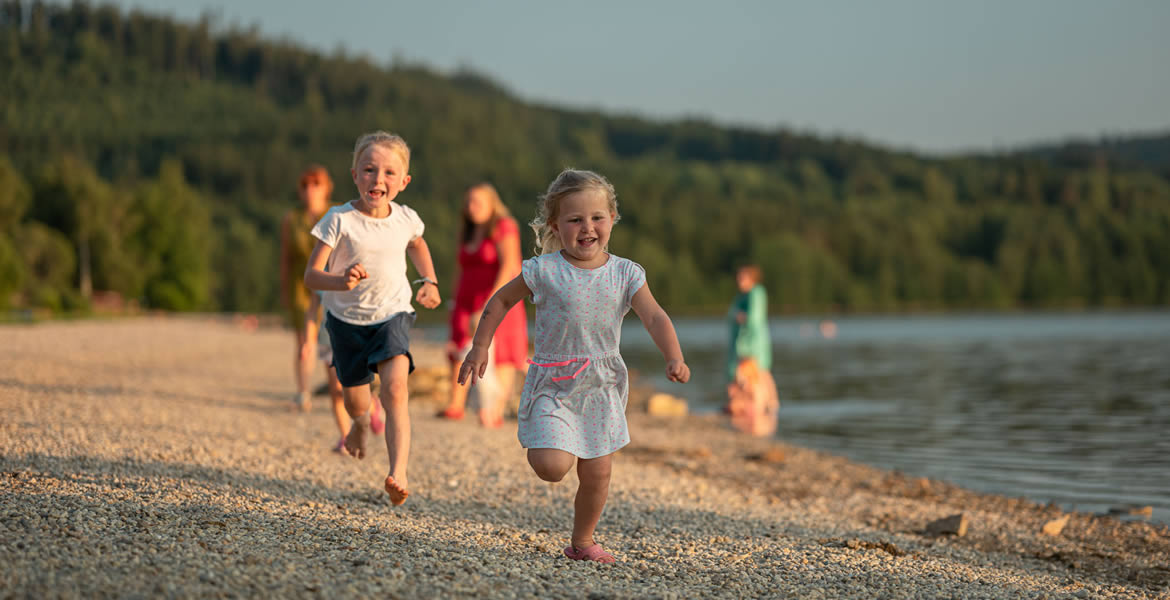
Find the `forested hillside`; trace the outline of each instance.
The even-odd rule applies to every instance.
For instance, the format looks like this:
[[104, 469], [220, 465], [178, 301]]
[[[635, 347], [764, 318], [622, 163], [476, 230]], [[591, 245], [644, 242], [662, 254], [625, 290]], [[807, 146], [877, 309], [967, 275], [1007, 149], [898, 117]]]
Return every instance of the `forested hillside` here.
[[[937, 159], [841, 140], [684, 121], [667, 122], [534, 105], [514, 99], [501, 85], [469, 72], [446, 76], [412, 64], [379, 65], [340, 53], [327, 55], [206, 22], [188, 23], [80, 3], [66, 6], [3, 0], [0, 14], [0, 304], [84, 310], [89, 290], [113, 290], [152, 307], [183, 310], [276, 310], [278, 222], [296, 202], [295, 178], [308, 163], [326, 164], [337, 183], [336, 202], [350, 199], [349, 156], [356, 135], [377, 128], [399, 132], [413, 145], [412, 183], [400, 199], [422, 215], [447, 296], [451, 294], [455, 224], [462, 191], [470, 182], [491, 180], [522, 223], [532, 216], [536, 197], [563, 166], [597, 169], [615, 182], [622, 216], [611, 249], [645, 264], [656, 296], [675, 313], [721, 310], [733, 292], [732, 267], [748, 260], [763, 266], [775, 311], [867, 311], [980, 308], [1165, 305], [1170, 302], [1170, 184], [1167, 166], [1099, 152], [1077, 161], [1055, 152]], [[526, 256], [532, 245], [531, 231], [525, 231]]]
[[1122, 137], [1105, 137], [1095, 140], [1079, 139], [1056, 144], [1035, 145], [1012, 153], [1016, 156], [1026, 158], [1042, 158], [1053, 163], [1076, 168], [1091, 167], [1102, 161], [1117, 166], [1149, 169], [1164, 177], [1170, 177], [1170, 125], [1167, 132], [1154, 134]]

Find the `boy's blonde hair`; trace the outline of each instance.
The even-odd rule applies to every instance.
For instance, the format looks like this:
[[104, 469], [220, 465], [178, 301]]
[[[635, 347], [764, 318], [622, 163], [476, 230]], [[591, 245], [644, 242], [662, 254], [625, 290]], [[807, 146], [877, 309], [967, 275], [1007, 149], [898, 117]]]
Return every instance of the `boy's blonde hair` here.
[[615, 223], [620, 220], [617, 205], [615, 189], [604, 176], [591, 171], [566, 168], [550, 184], [544, 195], [539, 198], [537, 216], [529, 223], [536, 235], [535, 253], [546, 254], [559, 251], [563, 246], [557, 233], [552, 226], [559, 217], [561, 200], [572, 194], [591, 191], [604, 194]]
[[352, 161], [351, 168], [356, 169], [357, 161], [368, 148], [375, 145], [384, 146], [399, 153], [405, 163], [405, 166], [409, 169], [411, 151], [404, 139], [399, 135], [379, 130], [374, 132], [364, 134], [359, 137], [355, 145]]

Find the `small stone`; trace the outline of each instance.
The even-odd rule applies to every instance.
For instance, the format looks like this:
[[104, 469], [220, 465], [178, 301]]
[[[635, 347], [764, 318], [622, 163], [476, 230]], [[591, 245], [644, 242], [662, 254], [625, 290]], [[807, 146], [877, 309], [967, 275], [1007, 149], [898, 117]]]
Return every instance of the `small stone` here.
[[688, 413], [688, 408], [686, 400], [666, 393], [655, 393], [649, 399], [647, 407], [647, 413], [654, 416], [669, 417], [685, 417]]
[[1108, 510], [1108, 514], [1115, 516], [1122, 515], [1146, 517], [1147, 519], [1152, 517], [1152, 506], [1139, 507], [1130, 505], [1132, 506], [1128, 506], [1112, 507]]
[[925, 531], [927, 535], [937, 535], [952, 534], [961, 537], [965, 535], [967, 531], [969, 523], [965, 513], [961, 513], [934, 521], [926, 525]]
[[713, 454], [709, 447], [700, 445], [688, 451], [687, 455], [693, 458], [703, 459], [710, 458]]
[[1042, 532], [1047, 535], [1054, 536], [1059, 536], [1069, 521], [1070, 515], [1064, 515], [1062, 517], [1048, 521], [1042, 528]]
[[778, 447], [772, 447], [763, 452], [755, 454], [750, 454], [746, 456], [746, 459], [771, 464], [776, 464], [784, 462], [786, 458], [784, 451]]

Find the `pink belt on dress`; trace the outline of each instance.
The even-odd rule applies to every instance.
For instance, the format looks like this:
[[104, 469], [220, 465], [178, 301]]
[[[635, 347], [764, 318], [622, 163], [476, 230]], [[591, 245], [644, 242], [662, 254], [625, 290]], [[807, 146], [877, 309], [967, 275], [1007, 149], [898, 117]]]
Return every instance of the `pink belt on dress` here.
[[574, 358], [565, 361], [546, 363], [538, 363], [530, 359], [527, 360], [528, 364], [540, 367], [556, 367], [567, 366], [575, 362], [584, 361], [584, 364], [571, 375], [557, 377], [553, 377], [552, 381], [559, 381], [576, 378], [583, 370], [591, 364], [590, 358]]

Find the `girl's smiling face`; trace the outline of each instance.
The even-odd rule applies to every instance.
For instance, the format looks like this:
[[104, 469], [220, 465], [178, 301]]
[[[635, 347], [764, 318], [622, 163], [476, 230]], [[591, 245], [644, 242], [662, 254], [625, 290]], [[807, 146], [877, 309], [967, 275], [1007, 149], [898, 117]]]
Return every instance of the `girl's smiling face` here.
[[407, 172], [407, 165], [402, 153], [392, 147], [374, 144], [368, 147], [360, 157], [351, 173], [359, 194], [358, 208], [370, 216], [383, 217], [389, 214], [389, 204], [401, 191], [405, 189], [411, 178]]
[[607, 261], [606, 250], [614, 220], [606, 195], [597, 191], [584, 191], [568, 195], [560, 200], [559, 213], [552, 226], [557, 233], [567, 256], [579, 267], [590, 268], [600, 266]]

